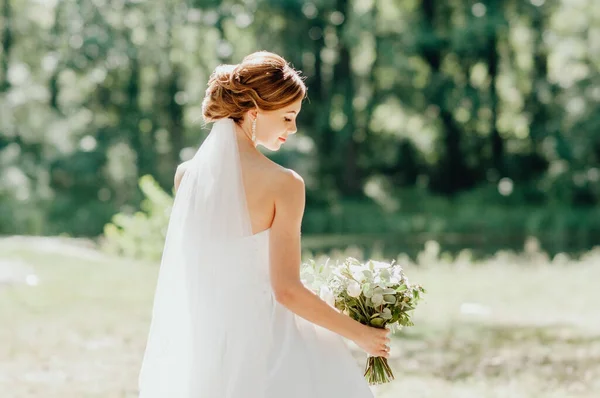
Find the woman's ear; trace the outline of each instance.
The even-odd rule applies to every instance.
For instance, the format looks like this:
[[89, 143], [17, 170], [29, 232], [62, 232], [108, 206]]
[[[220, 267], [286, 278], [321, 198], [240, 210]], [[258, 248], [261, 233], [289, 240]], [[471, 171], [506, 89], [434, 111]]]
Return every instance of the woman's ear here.
[[258, 111], [257, 113], [256, 108], [254, 108], [249, 110], [244, 114], [244, 120], [248, 120], [251, 122], [256, 119]]

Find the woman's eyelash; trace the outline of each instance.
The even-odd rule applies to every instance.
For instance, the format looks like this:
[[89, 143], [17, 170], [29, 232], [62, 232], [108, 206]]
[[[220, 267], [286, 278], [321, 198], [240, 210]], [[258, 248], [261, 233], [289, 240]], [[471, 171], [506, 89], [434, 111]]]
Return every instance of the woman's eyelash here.
[[291, 119], [287, 118], [285, 118], [283, 119], [287, 122], [291, 122]]

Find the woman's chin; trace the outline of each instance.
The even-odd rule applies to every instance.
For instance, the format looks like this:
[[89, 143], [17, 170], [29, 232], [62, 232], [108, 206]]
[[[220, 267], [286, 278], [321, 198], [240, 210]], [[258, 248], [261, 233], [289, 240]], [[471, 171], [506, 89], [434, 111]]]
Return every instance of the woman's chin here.
[[277, 152], [276, 151], [280, 150], [283, 144], [284, 143], [279, 140], [278, 141], [273, 143], [263, 144], [263, 147], [271, 151]]

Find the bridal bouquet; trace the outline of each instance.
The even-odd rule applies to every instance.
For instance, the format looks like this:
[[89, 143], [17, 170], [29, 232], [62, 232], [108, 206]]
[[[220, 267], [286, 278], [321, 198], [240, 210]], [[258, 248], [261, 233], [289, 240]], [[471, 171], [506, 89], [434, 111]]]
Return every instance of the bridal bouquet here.
[[[306, 263], [302, 269], [302, 280], [306, 286], [331, 305], [363, 324], [379, 328], [384, 328], [388, 327], [393, 330], [398, 330], [404, 326], [412, 326], [411, 313], [425, 291], [420, 285], [410, 284], [400, 265], [393, 261], [390, 263], [370, 260], [364, 263], [352, 258], [348, 258], [342, 262], [330, 265], [329, 260], [324, 264], [317, 265], [314, 260]], [[368, 357], [364, 375], [370, 385], [387, 383], [395, 378], [386, 358], [382, 357]]]

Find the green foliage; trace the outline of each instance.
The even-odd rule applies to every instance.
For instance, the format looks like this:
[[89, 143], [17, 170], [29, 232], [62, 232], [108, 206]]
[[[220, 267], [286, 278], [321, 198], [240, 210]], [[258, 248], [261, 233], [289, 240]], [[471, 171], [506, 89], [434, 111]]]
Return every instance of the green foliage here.
[[168, 225], [168, 221], [173, 202], [173, 198], [159, 186], [152, 176], [146, 175], [140, 179], [139, 186], [144, 195], [141, 207], [142, 211], [138, 211], [133, 214], [119, 213], [113, 216], [112, 221], [105, 226], [102, 246], [107, 252], [128, 257], [155, 260], [160, 259]]
[[[201, 103], [207, 79], [217, 64], [239, 62], [245, 54], [261, 49], [279, 52], [305, 74], [310, 96], [299, 116], [299, 133], [277, 154], [268, 154], [280, 163], [298, 170], [308, 183], [307, 232], [344, 233], [359, 231], [447, 233], [488, 229], [512, 234], [511, 229], [530, 233], [597, 229], [584, 213], [600, 204], [600, 67], [600, 53], [595, 50], [593, 27], [600, 25], [600, 3], [595, 0], [580, 0], [576, 8], [567, 0], [466, 2], [329, 0], [186, 1], [118, 3], [20, 2], [6, 0], [0, 11], [0, 232], [98, 236], [114, 213], [138, 208], [142, 199], [136, 184], [140, 176], [152, 175], [164, 190], [170, 190], [176, 165], [187, 158], [202, 139]], [[412, 210], [410, 203], [393, 204], [403, 197], [399, 190], [418, 191], [427, 208]], [[514, 184], [512, 191], [497, 199], [496, 186]], [[477, 200], [485, 200], [489, 216], [481, 217], [482, 206]]]
[[[435, 197], [418, 190], [406, 190], [397, 193], [393, 199], [400, 204], [396, 210], [386, 211], [377, 203], [363, 200], [357, 201], [341, 201], [328, 208], [308, 208], [303, 221], [303, 245], [308, 250], [318, 251], [329, 250], [350, 245], [371, 249], [378, 244], [383, 244], [387, 253], [403, 251], [417, 258], [424, 243], [431, 240], [439, 242], [444, 250], [461, 250], [465, 248], [477, 248], [478, 255], [488, 255], [501, 248], [521, 248], [529, 236], [537, 237], [550, 252], [571, 251], [576, 252], [594, 245], [600, 236], [600, 209], [571, 208], [563, 205], [524, 206], [521, 196], [528, 194], [515, 192], [516, 198], [505, 197], [498, 193], [497, 188], [487, 186], [465, 193], [451, 200], [443, 197]], [[106, 251], [132, 257], [156, 260], [160, 258], [168, 224], [168, 219], [173, 202], [172, 196], [165, 192], [151, 176], [143, 176], [138, 183], [144, 197], [140, 210], [132, 214], [125, 212], [117, 213], [104, 228], [103, 246]]]
[[303, 224], [307, 232], [314, 233], [383, 234], [387, 233], [406, 234], [430, 233], [435, 234], [476, 234], [485, 233], [491, 235], [541, 235], [553, 233], [573, 233], [586, 231], [593, 234], [600, 232], [600, 224], [598, 220], [598, 209], [576, 208], [569, 207], [562, 204], [537, 206], [528, 205], [524, 202], [510, 200], [502, 197], [487, 187], [473, 190], [451, 199], [412, 190], [407, 190], [392, 198], [399, 203], [397, 210], [387, 210], [377, 203], [364, 200], [360, 201], [342, 200], [329, 207], [307, 209]]
[[536, 237], [547, 251], [553, 254], [563, 251], [576, 253], [593, 246], [600, 238], [600, 209], [571, 207], [560, 203], [539, 203], [530, 206], [524, 198], [531, 194], [515, 188], [513, 195], [506, 197], [500, 194], [496, 186], [483, 186], [449, 199], [441, 196], [433, 196], [421, 190], [406, 189], [389, 198], [396, 206], [388, 210], [376, 202], [342, 200], [329, 207], [307, 209], [303, 223], [303, 229], [306, 233], [303, 242], [304, 249], [320, 252], [347, 246], [359, 247], [367, 251], [367, 256], [374, 250], [382, 250], [387, 255], [403, 251], [416, 258], [422, 245], [431, 240], [439, 242], [444, 251], [458, 252], [466, 248], [474, 249], [478, 256], [485, 256], [504, 248], [521, 249], [528, 237]]

